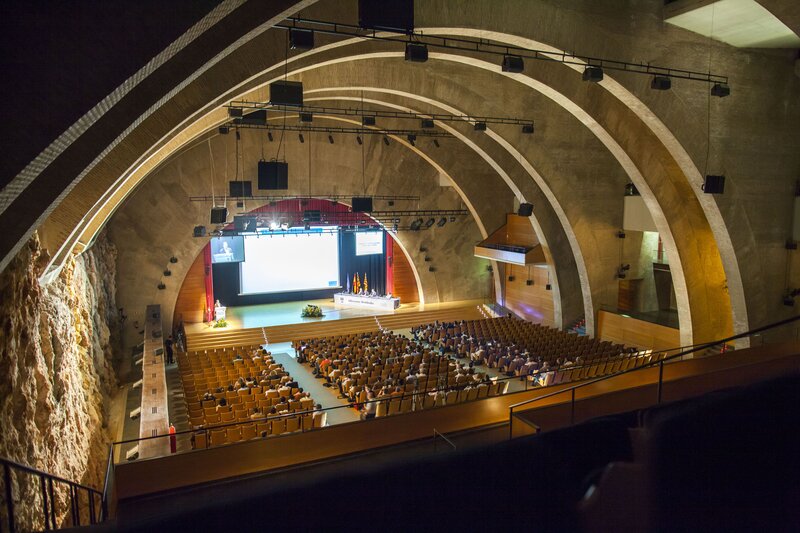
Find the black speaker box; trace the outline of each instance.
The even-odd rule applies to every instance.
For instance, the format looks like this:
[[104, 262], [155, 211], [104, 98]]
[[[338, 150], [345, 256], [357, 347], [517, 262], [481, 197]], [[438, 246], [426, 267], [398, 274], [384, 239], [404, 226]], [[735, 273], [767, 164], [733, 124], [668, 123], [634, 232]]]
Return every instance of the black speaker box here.
[[373, 201], [372, 197], [352, 197], [352, 212], [371, 212], [373, 208]]
[[502, 65], [501, 67], [503, 72], [520, 73], [524, 71], [524, 63], [522, 57], [510, 55], [505, 55], [503, 58]]
[[193, 232], [193, 236], [196, 237], [205, 237], [206, 233], [206, 227], [201, 225], [199, 226], [195, 226]]
[[724, 192], [725, 176], [721, 175], [706, 175], [704, 184], [702, 187], [703, 191], [708, 194], [721, 194]]
[[260, 125], [266, 125], [267, 114], [266, 110], [261, 110], [257, 110], [243, 115], [239, 122], [239, 123], [243, 124]]
[[232, 197], [252, 197], [252, 183], [249, 181], [229, 181], [229, 195]]
[[721, 97], [725, 97], [730, 95], [730, 87], [726, 84], [717, 83], [712, 86], [711, 93], [712, 96]]
[[669, 90], [671, 87], [671, 78], [663, 76], [655, 76], [651, 81], [651, 89], [656, 90]]
[[270, 84], [270, 103], [274, 105], [296, 106], [303, 107], [303, 87], [302, 82], [286, 81], [277, 81]]
[[222, 224], [226, 222], [227, 216], [227, 207], [212, 207], [211, 212], [211, 224]]
[[414, 28], [414, 0], [358, 0], [359, 25], [361, 28], [386, 30], [403, 33], [411, 33]]
[[234, 229], [238, 232], [255, 232], [257, 229], [257, 222], [255, 216], [234, 216]]
[[518, 210], [518, 215], [528, 217], [532, 216], [533, 210], [533, 205], [529, 203], [521, 203]]
[[262, 190], [288, 190], [288, 163], [283, 161], [262, 161], [258, 161], [258, 188]]
[[411, 43], [407, 43], [405, 50], [405, 60], [413, 62], [426, 62], [428, 59], [428, 50], [426, 46], [422, 44]]

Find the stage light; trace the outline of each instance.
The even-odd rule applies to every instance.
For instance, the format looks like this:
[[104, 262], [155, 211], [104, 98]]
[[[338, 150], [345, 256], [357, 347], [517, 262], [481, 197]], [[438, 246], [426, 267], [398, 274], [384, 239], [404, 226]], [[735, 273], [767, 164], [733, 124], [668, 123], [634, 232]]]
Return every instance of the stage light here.
[[269, 223], [269, 229], [272, 231], [274, 231], [278, 229], [279, 227], [278, 223], [273, 221]]
[[298, 136], [300, 143], [304, 143], [304, 137], [302, 133], [301, 132]]
[[273, 140], [273, 136], [271, 132], [267, 132], [267, 136], [269, 141], [272, 142]]
[[388, 137], [386, 136], [384, 136], [383, 139], [384, 144], [387, 146], [389, 146], [390, 142]]
[[501, 66], [502, 72], [522, 73], [524, 69], [524, 65], [523, 58], [519, 56], [509, 55], [505, 55], [502, 62]]
[[330, 136], [329, 134], [328, 139], [330, 144], [334, 144], [334, 139], [331, 134]]
[[474, 130], [477, 131], [486, 131], [487, 127], [486, 123], [484, 122], [476, 122], [474, 125]]
[[393, 224], [393, 232], [395, 232], [395, 234], [398, 230], [398, 224]]
[[408, 134], [407, 137], [408, 142], [413, 146], [415, 146], [416, 135], [412, 134]]
[[309, 123], [313, 121], [313, 114], [311, 113], [299, 113], [300, 121], [305, 123]]
[[227, 126], [220, 126], [218, 130], [219, 132], [219, 134], [221, 134], [225, 135], [229, 133], [229, 129], [231, 129]]
[[593, 66], [587, 66], [584, 71], [582, 75], [583, 81], [598, 82], [602, 81], [604, 77], [603, 69], [599, 67]]
[[429, 228], [436, 222], [434, 218], [430, 218], [425, 222], [426, 228]]
[[440, 145], [437, 139], [435, 139], [434, 138], [433, 143], [436, 148], [439, 148], [440, 146]]
[[362, 125], [365, 126], [375, 126], [376, 122], [376, 118], [375, 116], [371, 116], [365, 115], [366, 116], [362, 116]]
[[432, 119], [428, 119], [424, 118], [422, 119], [421, 120], [421, 128], [424, 129], [431, 129], [435, 127], [434, 122]]
[[722, 83], [715, 83], [711, 89], [711, 96], [724, 97], [730, 95], [730, 89], [729, 85]]
[[310, 230], [310, 226], [309, 224], [305, 224], [304, 228], [307, 232], [308, 231]]
[[405, 55], [404, 57], [406, 61], [417, 62], [426, 62], [428, 59], [428, 50], [426, 44], [414, 43], [407, 43], [405, 49]]
[[671, 78], [664, 76], [655, 76], [651, 81], [651, 89], [655, 90], [659, 90], [663, 91], [671, 89]]
[[523, 124], [522, 127], [522, 133], [525, 134], [533, 134], [534, 132], [534, 127], [533, 123], [529, 123], [531, 124]]
[[362, 140], [361, 136], [357, 136], [356, 139], [358, 144], [361, 145], [363, 144], [363, 140]]
[[447, 222], [447, 218], [445, 217], [441, 217], [437, 223], [438, 227], [443, 227]]
[[419, 231], [423, 223], [423, 219], [419, 218], [418, 219], [412, 222], [409, 228], [413, 231]]

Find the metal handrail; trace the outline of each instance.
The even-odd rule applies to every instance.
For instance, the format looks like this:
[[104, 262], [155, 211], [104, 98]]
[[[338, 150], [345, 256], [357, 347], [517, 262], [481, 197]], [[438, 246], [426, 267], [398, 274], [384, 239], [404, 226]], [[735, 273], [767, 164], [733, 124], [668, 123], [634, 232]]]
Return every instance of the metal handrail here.
[[434, 451], [436, 451], [436, 447], [437, 437], [439, 437], [445, 441], [445, 442], [451, 446], [454, 451], [457, 450], [457, 446], [447, 437], [435, 428], [433, 429]]
[[625, 374], [659, 366], [659, 380], [657, 386], [657, 404], [661, 403], [663, 380], [663, 362], [674, 360], [694, 352], [710, 348], [714, 346], [747, 337], [800, 320], [800, 315], [795, 316], [742, 333], [718, 340], [691, 346], [685, 350], [638, 367], [630, 368], [587, 381], [583, 381], [574, 386], [516, 403], [509, 406], [509, 436], [512, 438], [514, 409], [561, 394], [571, 393], [571, 424], [574, 423], [575, 391], [581, 388]]
[[105, 515], [101, 512], [99, 517], [96, 512], [95, 499], [99, 497], [102, 505], [103, 493], [98, 490], [8, 459], [0, 457], [0, 464], [3, 468], [3, 476], [5, 488], [5, 503], [9, 532], [12, 533], [17, 532], [13, 494], [13, 485], [11, 475], [12, 469], [39, 477], [44, 520], [46, 530], [57, 529], [56, 518], [56, 502], [53, 485], [54, 482], [65, 484], [69, 487], [70, 511], [72, 519], [72, 526], [81, 526], [80, 514], [79, 491], [86, 491], [89, 508], [88, 512], [90, 524], [95, 524], [105, 520]]

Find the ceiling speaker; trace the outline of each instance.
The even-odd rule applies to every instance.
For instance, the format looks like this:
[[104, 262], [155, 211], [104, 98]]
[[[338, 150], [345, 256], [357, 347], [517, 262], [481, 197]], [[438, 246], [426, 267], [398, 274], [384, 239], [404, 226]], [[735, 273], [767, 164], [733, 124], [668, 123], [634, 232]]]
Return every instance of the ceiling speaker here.
[[226, 207], [212, 207], [211, 212], [211, 224], [225, 224], [227, 217], [227, 213], [228, 211]]
[[286, 81], [277, 81], [270, 84], [270, 103], [274, 105], [296, 106], [303, 107], [303, 87], [302, 82]]
[[721, 175], [706, 175], [704, 184], [701, 188], [705, 193], [710, 194], [721, 194], [724, 192], [725, 176]]
[[533, 210], [533, 205], [529, 203], [521, 203], [519, 207], [517, 215], [521, 216], [528, 217], [532, 216]]
[[288, 163], [284, 161], [265, 161], [263, 160], [258, 162], [258, 188], [261, 190], [288, 190]]
[[352, 197], [352, 212], [371, 212], [373, 208], [373, 201], [372, 197]]

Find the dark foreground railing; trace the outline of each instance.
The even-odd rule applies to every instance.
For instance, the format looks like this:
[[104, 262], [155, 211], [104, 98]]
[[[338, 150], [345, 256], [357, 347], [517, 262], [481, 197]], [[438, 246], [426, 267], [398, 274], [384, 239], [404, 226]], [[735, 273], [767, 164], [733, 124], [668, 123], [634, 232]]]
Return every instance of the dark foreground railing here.
[[95, 524], [103, 521], [107, 517], [103, 503], [103, 494], [97, 490], [4, 458], [0, 458], [0, 464], [3, 468], [4, 499], [5, 523], [0, 522], [0, 532], [5, 531], [6, 524], [10, 533], [18, 532], [15, 504], [14, 484], [15, 478], [18, 486], [22, 475], [27, 475], [38, 480], [38, 488], [41, 501], [41, 516], [45, 530], [51, 530], [58, 529], [57, 517], [59, 513], [57, 507], [56, 486], [67, 487], [68, 493], [70, 523], [64, 524], [75, 527], [83, 525], [81, 518], [81, 494], [85, 492], [88, 506], [88, 524]]

